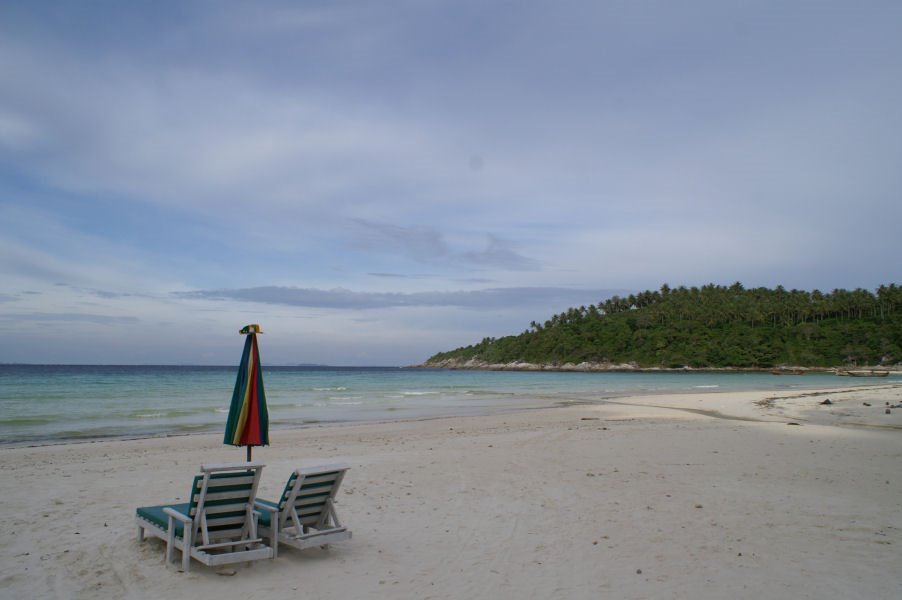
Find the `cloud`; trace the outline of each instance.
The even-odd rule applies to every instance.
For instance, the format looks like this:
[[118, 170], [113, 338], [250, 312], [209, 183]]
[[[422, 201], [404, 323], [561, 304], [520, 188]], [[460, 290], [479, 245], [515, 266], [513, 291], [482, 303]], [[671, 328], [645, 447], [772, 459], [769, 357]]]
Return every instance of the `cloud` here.
[[21, 321], [38, 322], [47, 322], [88, 323], [106, 325], [126, 325], [140, 323], [140, 318], [133, 316], [112, 316], [99, 314], [54, 312], [52, 313], [0, 313], [0, 320], [11, 322]]
[[393, 273], [375, 272], [371, 272], [366, 274], [370, 275], [369, 276], [378, 278], [387, 279], [421, 279], [431, 277], [427, 274], [415, 274]]
[[[478, 250], [465, 250], [453, 248], [441, 231], [431, 227], [404, 227], [393, 224], [375, 222], [362, 219], [351, 220], [361, 231], [355, 238], [358, 245], [366, 249], [396, 254], [415, 261], [427, 263], [436, 262], [473, 265], [481, 267], [517, 271], [534, 271], [540, 268], [539, 261], [520, 254], [512, 248], [512, 243], [493, 234], [485, 235], [485, 248]], [[459, 248], [475, 245], [481, 235], [458, 235], [455, 245]]]
[[392, 224], [376, 222], [360, 218], [350, 219], [359, 232], [355, 238], [356, 244], [365, 249], [400, 254], [417, 260], [428, 261], [442, 258], [448, 255], [449, 251], [441, 233], [433, 228], [421, 227], [404, 227]]
[[493, 288], [470, 291], [442, 291], [403, 293], [359, 292], [339, 288], [328, 290], [271, 286], [252, 288], [213, 290], [201, 290], [175, 293], [177, 297], [187, 299], [235, 300], [259, 303], [314, 308], [349, 309], [377, 309], [399, 307], [452, 307], [479, 310], [510, 309], [514, 307], [521, 309], [537, 306], [558, 306], [562, 309], [575, 305], [596, 303], [618, 292], [610, 290], [592, 290], [561, 288], [528, 287], [520, 288]]
[[468, 261], [478, 265], [515, 270], [534, 271], [540, 268], [539, 261], [522, 255], [512, 250], [509, 243], [493, 235], [489, 235], [488, 246], [480, 252], [463, 252], [463, 257]]

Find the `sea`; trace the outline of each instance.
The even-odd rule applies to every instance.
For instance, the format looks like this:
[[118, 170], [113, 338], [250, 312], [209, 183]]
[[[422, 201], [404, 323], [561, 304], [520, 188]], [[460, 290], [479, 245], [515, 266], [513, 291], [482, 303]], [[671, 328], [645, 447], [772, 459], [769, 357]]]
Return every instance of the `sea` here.
[[[420, 419], [456, 415], [480, 415], [523, 409], [595, 403], [635, 394], [811, 389], [876, 383], [869, 379], [838, 378], [825, 372], [793, 376], [776, 376], [768, 373], [692, 372], [541, 372], [452, 370], [386, 367], [263, 367], [263, 377], [271, 429], [309, 427], [314, 425]], [[237, 366], [126, 366], [0, 365], [0, 446], [60, 443], [116, 438], [127, 439], [223, 431], [237, 374]]]

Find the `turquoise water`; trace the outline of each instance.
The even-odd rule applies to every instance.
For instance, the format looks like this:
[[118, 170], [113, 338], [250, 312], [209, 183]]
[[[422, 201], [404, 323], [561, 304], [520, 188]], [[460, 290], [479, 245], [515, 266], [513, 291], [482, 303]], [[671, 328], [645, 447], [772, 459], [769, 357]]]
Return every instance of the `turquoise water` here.
[[[868, 384], [875, 381], [843, 379], [827, 374], [782, 377], [764, 373], [601, 373], [464, 371], [381, 368], [264, 367], [264, 381], [272, 428], [304, 426], [319, 423], [382, 421], [453, 415], [477, 415], [521, 408], [542, 407], [581, 402], [598, 402], [606, 398], [642, 393], [805, 389]], [[223, 430], [238, 367], [0, 365], [0, 445], [118, 437], [127, 438], [200, 432], [217, 432]]]

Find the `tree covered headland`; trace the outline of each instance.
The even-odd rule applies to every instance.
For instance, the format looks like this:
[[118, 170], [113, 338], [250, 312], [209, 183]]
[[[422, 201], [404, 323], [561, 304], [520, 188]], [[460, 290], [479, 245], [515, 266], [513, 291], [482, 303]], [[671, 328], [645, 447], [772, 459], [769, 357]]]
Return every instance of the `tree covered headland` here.
[[873, 293], [863, 289], [823, 292], [764, 288], [746, 289], [739, 282], [729, 287], [712, 285], [672, 288], [665, 284], [657, 291], [647, 291], [625, 297], [613, 297], [597, 305], [571, 308], [542, 323], [533, 322], [528, 330], [518, 335], [483, 339], [480, 343], [432, 356], [425, 365], [475, 360], [491, 364], [518, 362], [553, 364], [592, 362], [599, 363], [636, 363], [639, 367], [766, 368], [781, 365], [824, 367], [856, 365], [887, 365], [902, 362], [902, 287], [892, 284], [882, 286]]

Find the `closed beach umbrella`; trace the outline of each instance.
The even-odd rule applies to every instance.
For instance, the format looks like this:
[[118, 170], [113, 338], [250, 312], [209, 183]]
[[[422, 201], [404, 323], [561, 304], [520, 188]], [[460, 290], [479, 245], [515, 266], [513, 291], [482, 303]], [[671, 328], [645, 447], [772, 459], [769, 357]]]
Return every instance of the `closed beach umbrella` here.
[[262, 332], [259, 325], [253, 324], [243, 328], [240, 333], [247, 336], [238, 372], [225, 430], [224, 443], [239, 446], [247, 446], [247, 461], [251, 461], [252, 447], [269, 445], [268, 432], [269, 423], [256, 335]]

